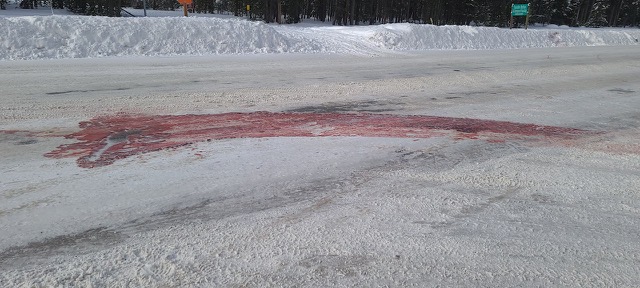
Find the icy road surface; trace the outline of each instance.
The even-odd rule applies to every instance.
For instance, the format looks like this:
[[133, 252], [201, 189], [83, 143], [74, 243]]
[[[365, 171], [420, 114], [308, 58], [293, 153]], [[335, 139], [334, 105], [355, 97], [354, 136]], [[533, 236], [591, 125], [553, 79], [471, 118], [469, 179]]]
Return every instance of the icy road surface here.
[[478, 51], [432, 51], [367, 57], [312, 55], [278, 55], [50, 60], [2, 62], [0, 106], [0, 287], [41, 286], [253, 287], [394, 286], [640, 287], [640, 54], [637, 46]]

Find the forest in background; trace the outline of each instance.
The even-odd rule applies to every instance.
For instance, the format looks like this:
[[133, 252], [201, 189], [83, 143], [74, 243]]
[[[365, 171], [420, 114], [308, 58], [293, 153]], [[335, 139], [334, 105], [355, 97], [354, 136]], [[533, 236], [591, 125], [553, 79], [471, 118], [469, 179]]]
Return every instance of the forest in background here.
[[[594, 27], [621, 27], [640, 26], [640, 0], [534, 0], [528, 1], [514, 0], [194, 0], [188, 9], [195, 13], [228, 13], [270, 23], [297, 23], [307, 19], [313, 19], [338, 25], [367, 25], [393, 23], [412, 23], [442, 25], [472, 25], [503, 27], [508, 26], [512, 4], [530, 4], [530, 23]], [[120, 17], [122, 7], [144, 8], [158, 10], [172, 10], [181, 8], [176, 0], [100, 0], [21, 0], [20, 7], [25, 9], [41, 6], [53, 5], [54, 8], [65, 9], [78, 14]], [[0, 0], [0, 8], [6, 7], [7, 0]], [[516, 21], [523, 22], [519, 17]]]

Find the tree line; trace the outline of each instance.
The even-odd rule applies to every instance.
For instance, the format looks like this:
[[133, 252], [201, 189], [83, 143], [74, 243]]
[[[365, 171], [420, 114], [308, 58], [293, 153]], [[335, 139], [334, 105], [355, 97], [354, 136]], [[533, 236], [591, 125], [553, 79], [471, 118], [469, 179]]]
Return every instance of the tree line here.
[[[504, 27], [508, 25], [512, 4], [530, 4], [531, 21], [536, 23], [575, 26], [602, 27], [611, 26], [640, 26], [640, 0], [534, 0], [528, 1], [514, 0], [194, 0], [193, 10], [198, 13], [221, 13], [227, 11], [237, 16], [246, 16], [267, 22], [290, 23], [297, 23], [306, 19], [315, 19], [335, 25], [365, 25], [395, 23], [413, 23], [443, 25], [475, 25]], [[246, 4], [251, 8], [246, 11]], [[516, 19], [521, 22], [525, 19]]]
[[[365, 25], [395, 23], [413, 23], [443, 25], [476, 25], [502, 27], [508, 26], [511, 4], [530, 4], [530, 21], [534, 23], [592, 27], [623, 26], [640, 26], [640, 0], [532, 0], [528, 1], [518, 0], [193, 0], [190, 10], [196, 13], [232, 13], [237, 16], [244, 16], [269, 23], [297, 23], [307, 19], [315, 19], [335, 25]], [[87, 15], [121, 16], [121, 7], [143, 8], [143, 0], [22, 0], [34, 3], [36, 7], [38, 3], [45, 6], [51, 1], [55, 8], [65, 8], [75, 13]], [[145, 0], [147, 9], [164, 10], [173, 10], [179, 8], [177, 0]], [[0, 0], [4, 7], [7, 0]], [[521, 22], [525, 19], [517, 18]]]

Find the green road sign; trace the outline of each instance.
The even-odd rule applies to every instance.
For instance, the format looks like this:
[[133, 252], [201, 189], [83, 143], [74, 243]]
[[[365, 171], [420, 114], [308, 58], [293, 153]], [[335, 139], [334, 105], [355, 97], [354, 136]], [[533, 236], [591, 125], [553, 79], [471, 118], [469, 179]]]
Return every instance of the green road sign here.
[[528, 14], [528, 12], [529, 4], [512, 4], [511, 15], [514, 16], [527, 16]]

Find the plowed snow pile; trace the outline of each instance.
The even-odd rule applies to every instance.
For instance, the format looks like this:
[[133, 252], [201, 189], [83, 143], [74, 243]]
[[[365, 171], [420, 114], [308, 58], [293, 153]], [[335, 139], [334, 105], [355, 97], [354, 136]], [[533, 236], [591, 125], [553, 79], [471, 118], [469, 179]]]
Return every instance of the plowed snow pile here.
[[42, 17], [27, 17], [0, 18], [0, 26], [7, 27], [0, 32], [3, 48], [0, 52], [0, 59], [72, 58], [136, 55], [223, 54], [296, 52], [320, 49], [310, 44], [301, 47], [300, 43], [284, 37], [269, 26], [256, 22], [243, 21], [232, 19], [202, 18], [119, 18], [64, 16]]
[[626, 45], [637, 45], [640, 34], [639, 29], [532, 29], [528, 30], [462, 26], [442, 26], [407, 24], [394, 24], [374, 26], [339, 27], [328, 26], [316, 27], [303, 27], [287, 25], [277, 26], [244, 20], [239, 18], [223, 19], [212, 17], [169, 17], [121, 18], [66, 16], [27, 16], [0, 18], [0, 55], [0, 60], [71, 58], [144, 55], [148, 56], [173, 55], [236, 54], [272, 53], [341, 53], [370, 55], [393, 50], [468, 49], [502, 49], [563, 46]]
[[569, 29], [507, 29], [491, 27], [453, 26], [443, 26], [399, 24], [381, 26], [371, 38], [382, 46], [389, 49], [402, 50], [453, 49], [502, 49], [525, 48], [536, 48], [562, 46], [570, 47], [577, 46], [624, 45], [634, 45], [640, 36], [640, 30], [636, 29], [618, 30], [590, 29], [577, 30]]

